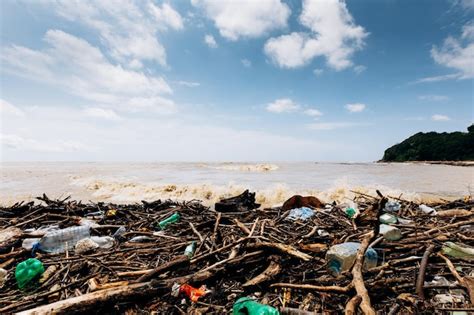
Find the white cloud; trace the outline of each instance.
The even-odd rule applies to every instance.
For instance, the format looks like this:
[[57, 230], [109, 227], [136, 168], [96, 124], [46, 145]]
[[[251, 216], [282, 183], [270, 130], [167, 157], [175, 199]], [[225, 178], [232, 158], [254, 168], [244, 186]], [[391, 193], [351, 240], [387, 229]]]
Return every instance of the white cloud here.
[[447, 121], [451, 120], [448, 116], [439, 114], [436, 114], [431, 117], [431, 119], [434, 121]]
[[298, 104], [294, 103], [291, 99], [285, 98], [281, 99], [278, 99], [273, 102], [268, 104], [266, 108], [267, 111], [275, 113], [279, 113], [292, 112], [297, 111], [300, 107]]
[[204, 42], [206, 43], [208, 47], [212, 48], [216, 48], [218, 47], [217, 43], [215, 39], [212, 35], [207, 34], [204, 38]]
[[363, 47], [365, 38], [368, 34], [363, 27], [355, 24], [351, 15], [347, 9], [345, 2], [337, 0], [321, 0], [317, 1], [305, 0], [303, 3], [303, 9], [299, 19], [301, 24], [311, 30], [311, 33], [295, 32], [288, 35], [284, 35], [274, 38], [270, 38], [266, 43], [264, 49], [265, 53], [280, 67], [285, 68], [294, 68], [303, 66], [309, 63], [314, 57], [324, 56], [328, 66], [338, 71], [353, 66], [351, 59], [353, 53]]
[[313, 73], [317, 76], [319, 76], [323, 74], [324, 72], [324, 70], [322, 69], [317, 68], [313, 70]]
[[[133, 106], [134, 99], [139, 98], [147, 101], [149, 107], [153, 101], [157, 101], [154, 105], [158, 110], [163, 103], [163, 94], [169, 94], [173, 91], [162, 77], [157, 77], [145, 74], [142, 72], [124, 69], [121, 65], [116, 65], [109, 62], [99, 49], [91, 45], [87, 41], [59, 30], [49, 30], [45, 36], [45, 40], [50, 46], [43, 50], [34, 50], [21, 46], [15, 45], [3, 48], [1, 58], [4, 70], [19, 76], [60, 87], [69, 92], [85, 99], [116, 106], [125, 109], [129, 106]], [[167, 111], [171, 100], [167, 100]]]
[[181, 81], [176, 81], [177, 84], [188, 87], [196, 87], [200, 86], [200, 83], [198, 82], [187, 81], [179, 80]]
[[327, 122], [325, 123], [316, 123], [308, 124], [307, 127], [312, 130], [332, 130], [346, 128], [352, 127], [360, 125], [361, 124], [346, 122]]
[[304, 115], [305, 114], [309, 116], [315, 117], [319, 117], [323, 115], [324, 114], [320, 111], [316, 109], [314, 109], [310, 108], [312, 109], [307, 109], [304, 111]]
[[246, 59], [241, 59], [241, 62], [244, 67], [249, 68], [252, 66], [252, 62], [250, 60]]
[[203, 8], [207, 16], [212, 20], [222, 36], [230, 40], [237, 40], [240, 38], [253, 38], [261, 36], [273, 30], [283, 28], [287, 26], [287, 20], [291, 12], [288, 6], [279, 0], [240, 1], [202, 0], [192, 0], [192, 5]]
[[433, 59], [436, 63], [443, 66], [456, 71], [457, 72], [451, 74], [427, 77], [416, 80], [414, 83], [424, 83], [435, 82], [454, 79], [461, 80], [474, 78], [474, 23], [471, 22], [464, 25], [461, 36], [457, 38], [450, 36], [446, 38], [441, 46], [433, 46], [430, 52]]
[[428, 101], [433, 101], [437, 102], [450, 100], [449, 99], [449, 97], [444, 95], [421, 95], [417, 97], [419, 100]]
[[367, 69], [367, 67], [362, 65], [358, 65], [353, 68], [355, 69], [353, 69], [356, 74], [359, 74], [363, 72]]
[[154, 4], [151, 0], [141, 1], [119, 0], [113, 1], [45, 1], [41, 3], [51, 6], [57, 14], [68, 20], [84, 24], [98, 32], [103, 42], [108, 48], [110, 54], [120, 62], [129, 62], [135, 59], [156, 61], [162, 65], [166, 65], [166, 50], [158, 40], [158, 32], [170, 29], [179, 30], [183, 28], [183, 20], [179, 13], [172, 8], [168, 3], [164, 3], [160, 6]]
[[354, 103], [352, 104], [346, 104], [345, 107], [349, 112], [355, 113], [364, 111], [366, 109], [366, 105], [361, 103]]
[[24, 116], [24, 112], [22, 110], [8, 102], [2, 99], [0, 99], [0, 113], [2, 116], [3, 118], [6, 114], [7, 115]]
[[24, 138], [18, 135], [12, 134], [6, 134], [0, 133], [0, 146], [8, 148], [15, 150], [26, 151], [49, 152], [53, 153], [66, 152], [74, 152], [84, 150], [90, 150], [87, 146], [81, 143], [73, 141], [63, 140], [45, 141], [41, 141], [34, 139], [28, 138]]
[[116, 121], [118, 121], [122, 119], [116, 112], [110, 109], [99, 108], [95, 107], [91, 107], [83, 110], [83, 113], [87, 116], [95, 118], [99, 118], [107, 120]]

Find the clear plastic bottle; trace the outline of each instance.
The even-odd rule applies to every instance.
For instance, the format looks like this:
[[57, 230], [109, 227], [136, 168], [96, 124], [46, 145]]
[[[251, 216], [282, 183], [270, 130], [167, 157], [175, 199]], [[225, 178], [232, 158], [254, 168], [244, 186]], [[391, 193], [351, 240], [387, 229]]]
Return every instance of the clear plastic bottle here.
[[67, 248], [69, 250], [73, 249], [77, 242], [82, 239], [90, 237], [90, 226], [74, 226], [68, 228], [52, 231], [45, 234], [38, 243], [38, 248], [42, 251], [56, 254], [65, 252]]
[[[347, 271], [353, 264], [356, 258], [357, 252], [361, 243], [351, 242], [344, 243], [332, 246], [326, 253], [326, 261], [327, 261], [329, 270], [334, 274], [337, 275], [344, 271]], [[373, 249], [369, 247], [365, 253], [364, 266], [365, 269], [370, 269], [377, 266], [377, 262], [378, 258], [377, 252]]]

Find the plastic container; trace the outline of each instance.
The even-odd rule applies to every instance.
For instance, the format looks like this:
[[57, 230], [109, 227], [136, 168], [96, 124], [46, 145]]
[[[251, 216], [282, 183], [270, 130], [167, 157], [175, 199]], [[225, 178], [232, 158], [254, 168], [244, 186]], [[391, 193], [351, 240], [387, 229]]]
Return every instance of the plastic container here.
[[179, 221], [180, 217], [179, 212], [178, 214], [177, 212], [172, 215], [164, 220], [159, 222], [158, 224], [159, 226], [162, 230], [166, 229], [167, 226], [173, 223], [175, 223]]
[[192, 241], [191, 244], [190, 244], [185, 248], [184, 255], [188, 256], [190, 259], [193, 256], [196, 249], [196, 241]]
[[423, 213], [428, 214], [432, 216], [436, 216], [437, 213], [435, 209], [423, 204], [419, 206], [419, 211], [420, 209]]
[[307, 207], [303, 207], [299, 208], [291, 209], [289, 215], [285, 218], [288, 220], [300, 220], [305, 221], [314, 216], [314, 211], [311, 209]]
[[233, 315], [280, 315], [279, 311], [274, 307], [256, 302], [255, 300], [249, 297], [242, 297], [235, 302], [233, 306]]
[[391, 214], [385, 213], [379, 217], [379, 221], [382, 223], [387, 224], [394, 224], [398, 222], [398, 220], [397, 216]]
[[[332, 246], [326, 253], [326, 260], [328, 264], [328, 268], [333, 274], [337, 275], [344, 271], [349, 270], [352, 266], [356, 258], [357, 252], [361, 243], [351, 242], [344, 243]], [[377, 252], [373, 249], [369, 247], [365, 254], [364, 267], [366, 270], [377, 266], [377, 262], [378, 258]]]
[[115, 244], [115, 240], [113, 237], [107, 236], [92, 236], [91, 239], [93, 241], [99, 245], [99, 248], [103, 249], [107, 249], [112, 248]]
[[40, 276], [44, 271], [44, 267], [41, 261], [34, 258], [30, 258], [18, 264], [15, 271], [15, 277], [19, 288], [22, 289], [27, 285]]
[[90, 237], [90, 226], [75, 226], [59, 230], [51, 231], [45, 234], [38, 243], [38, 248], [42, 251], [50, 253], [62, 253], [73, 248], [79, 240]]
[[388, 201], [385, 205], [385, 206], [384, 210], [388, 212], [398, 212], [401, 208], [401, 206], [399, 202], [397, 201]]
[[396, 227], [384, 224], [381, 224], [380, 227], [380, 232], [386, 240], [393, 241], [399, 240], [403, 237], [402, 236], [401, 230]]

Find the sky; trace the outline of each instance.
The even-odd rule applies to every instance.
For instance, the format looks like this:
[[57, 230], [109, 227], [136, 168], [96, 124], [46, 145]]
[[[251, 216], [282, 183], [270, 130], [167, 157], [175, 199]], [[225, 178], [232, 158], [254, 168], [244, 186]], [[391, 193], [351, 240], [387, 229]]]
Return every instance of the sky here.
[[474, 34], [474, 0], [310, 0], [306, 1], [262, 0], [188, 0], [172, 1], [5, 0], [0, 2], [1, 37], [0, 42], [0, 161], [329, 161], [370, 162], [382, 158], [385, 149], [420, 131], [464, 131], [473, 122]]

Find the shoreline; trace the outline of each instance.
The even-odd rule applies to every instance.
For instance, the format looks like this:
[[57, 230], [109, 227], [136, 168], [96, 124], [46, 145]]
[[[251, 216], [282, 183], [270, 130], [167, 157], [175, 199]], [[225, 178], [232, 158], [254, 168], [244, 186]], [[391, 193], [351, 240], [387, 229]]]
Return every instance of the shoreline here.
[[393, 161], [386, 161], [380, 160], [375, 163], [397, 164], [405, 164], [403, 163], [411, 164], [419, 164], [440, 165], [459, 166], [464, 167], [473, 167], [474, 165], [474, 161], [405, 161], [401, 162]]

